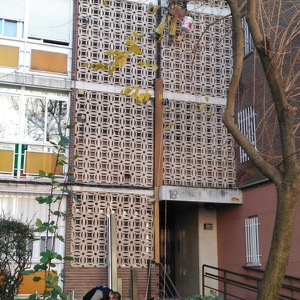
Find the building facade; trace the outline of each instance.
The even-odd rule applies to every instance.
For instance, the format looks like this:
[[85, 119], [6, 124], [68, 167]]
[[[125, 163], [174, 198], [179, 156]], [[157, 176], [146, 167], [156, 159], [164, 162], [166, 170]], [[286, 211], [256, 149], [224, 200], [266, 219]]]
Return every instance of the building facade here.
[[[226, 102], [226, 94], [232, 71], [232, 49], [230, 12], [224, 1], [212, 0], [202, 2], [188, 1], [184, 9], [193, 21], [192, 28], [181, 28], [178, 22], [174, 36], [168, 23], [159, 42], [152, 36], [170, 9], [167, 3], [152, 2], [154, 10], [148, 1], [54, 0], [49, 3], [43, 0], [13, 0], [0, 13], [0, 94], [2, 106], [0, 122], [0, 208], [20, 218], [45, 217], [45, 212], [35, 202], [36, 196], [49, 193], [49, 184], [36, 177], [40, 169], [51, 171], [56, 154], [50, 141], [57, 141], [68, 123], [75, 124], [70, 133], [71, 143], [67, 154], [75, 165], [75, 182], [71, 189], [77, 194], [80, 204], [65, 198], [65, 207], [75, 217], [59, 224], [66, 244], [59, 244], [60, 251], [73, 257], [73, 261], [58, 268], [65, 269], [64, 291], [72, 291], [73, 299], [79, 299], [91, 288], [99, 284], [108, 285], [121, 292], [123, 299], [153, 297], [160, 298], [159, 277], [159, 262], [164, 266], [182, 297], [201, 293], [201, 267], [203, 263], [217, 266], [221, 263], [226, 265], [223, 234], [227, 211], [231, 213], [243, 205], [242, 191], [236, 189], [235, 153], [233, 140], [222, 123], [222, 115]], [[98, 63], [109, 64], [112, 60], [108, 50], [126, 50], [125, 40], [134, 33], [139, 36], [140, 55], [130, 55], [126, 65], [110, 74], [96, 67]], [[121, 90], [137, 87], [151, 94], [151, 99], [138, 103]], [[38, 291], [37, 286], [24, 282], [20, 295]], [[34, 245], [33, 263], [38, 261], [41, 240]], [[160, 3], [163, 9], [154, 12]], [[57, 174], [63, 176], [66, 169]]]
[[[51, 186], [44, 180], [36, 178], [40, 169], [51, 173], [56, 160], [55, 150], [51, 142], [58, 142], [59, 136], [65, 134], [66, 126], [69, 121], [72, 61], [72, 32], [73, 4], [72, 0], [38, 1], [14, 0], [12, 1], [1, 1], [0, 26], [0, 94], [1, 107], [0, 112], [0, 202], [1, 213], [33, 223], [38, 218], [45, 221], [47, 217], [47, 208], [37, 202], [34, 198], [49, 194]], [[21, 295], [42, 291], [44, 287], [32, 281], [32, 277], [26, 277], [19, 291]], [[40, 239], [33, 244], [32, 250], [32, 266], [39, 262], [40, 253], [46, 242], [42, 233]], [[60, 221], [58, 233], [65, 237], [65, 221]], [[56, 249], [59, 253], [64, 254], [65, 248], [63, 243], [57, 242]], [[58, 273], [65, 267], [57, 260]], [[57, 169], [57, 176], [63, 175], [64, 169]], [[64, 199], [61, 209], [66, 209], [66, 199]]]
[[[178, 25], [175, 35], [171, 35], [171, 24], [164, 24], [169, 8], [168, 3], [161, 3], [162, 9], [160, 15], [155, 13], [157, 2], [137, 1], [91, 1], [83, 0], [75, 4], [74, 15], [74, 74], [71, 116], [75, 124], [74, 137], [74, 153], [78, 155], [75, 172], [76, 182], [73, 188], [82, 203], [68, 206], [76, 219], [67, 222], [67, 253], [74, 257], [74, 261], [66, 266], [66, 290], [74, 290], [76, 300], [96, 284], [104, 284], [120, 291], [124, 299], [151, 297], [160, 297], [157, 263], [163, 264], [182, 297], [200, 293], [201, 279], [201, 265], [205, 263], [218, 264], [217, 220], [216, 205], [236, 206], [242, 203], [241, 193], [235, 189], [235, 167], [233, 141], [222, 123], [221, 118], [226, 101], [226, 90], [230, 80], [232, 65], [232, 49], [229, 10], [223, 1], [208, 1], [204, 4], [187, 3], [187, 14], [193, 18], [193, 27], [186, 31]], [[109, 64], [113, 59], [109, 53], [113, 50], [126, 51], [124, 43], [134, 33], [140, 37], [137, 43], [141, 50], [140, 55], [131, 55], [124, 67], [116, 69], [111, 75], [101, 69], [102, 64]], [[152, 95], [150, 100], [139, 103], [123, 92], [125, 88], [138, 87], [143, 92], [148, 92]], [[162, 39], [157, 41], [155, 33], [160, 32]], [[151, 275], [149, 279], [149, 261], [156, 263], [150, 266]], [[162, 32], [159, 28], [160, 24], [166, 27]]]

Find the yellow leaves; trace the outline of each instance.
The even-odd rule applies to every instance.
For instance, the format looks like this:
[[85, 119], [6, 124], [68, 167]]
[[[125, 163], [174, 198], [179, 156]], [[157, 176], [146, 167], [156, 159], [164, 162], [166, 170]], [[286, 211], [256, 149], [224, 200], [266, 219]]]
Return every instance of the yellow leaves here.
[[100, 62], [94, 65], [89, 65], [90, 68], [94, 71], [96, 71], [101, 70], [101, 71], [109, 69], [108, 68], [108, 64], [107, 64]]
[[156, 65], [154, 66], [153, 67], [153, 72], [156, 72], [158, 68], [158, 66]]
[[129, 54], [129, 52], [125, 52], [123, 55], [118, 58], [116, 58], [115, 62], [117, 66], [122, 67], [124, 67], [127, 61]]
[[118, 66], [116, 65], [112, 65], [112, 67], [108, 70], [108, 74], [111, 75], [114, 73]]
[[178, 41], [182, 41], [183, 40], [183, 36], [179, 35], [177, 38]]
[[174, 123], [172, 122], [166, 126], [165, 129], [167, 131], [171, 130], [171, 129], [174, 125]]
[[140, 48], [137, 44], [133, 43], [128, 49], [129, 51], [133, 53], [133, 55], [139, 55], [143, 54], [142, 50]]
[[132, 35], [137, 38], [142, 38], [146, 35], [144, 34], [138, 34], [137, 32], [133, 32]]
[[157, 65], [154, 65], [154, 67], [150, 61], [142, 62], [144, 61], [138, 61], [137, 65], [141, 67], [152, 68], [152, 71], [155, 72], [157, 71], [158, 67]]
[[[199, 109], [203, 111], [205, 107], [205, 104], [203, 103], [201, 103], [199, 107]], [[207, 102], [209, 102], [209, 98], [207, 95], [205, 98], [206, 103]], [[209, 112], [206, 113], [209, 114]]]
[[108, 5], [110, 4], [106, 1], [103, 1], [103, 5], [106, 7], [110, 6]]
[[138, 96], [139, 91], [139, 87], [137, 86], [135, 86], [133, 91], [130, 97], [130, 99], [135, 100]]
[[139, 86], [134, 86], [133, 88], [129, 87], [127, 87], [120, 91], [120, 94], [123, 95], [129, 96], [130, 94], [130, 99], [136, 101], [134, 102], [138, 105], [143, 103], [147, 103], [151, 98], [151, 94], [147, 91], [143, 92], [140, 92]]
[[163, 101], [163, 93], [159, 93], [158, 96], [158, 100]]
[[[124, 51], [111, 49], [104, 51], [104, 55], [107, 56], [103, 58], [106, 60], [111, 59], [111, 61], [106, 63], [101, 62], [94, 64], [86, 63], [81, 66], [87, 67], [95, 71], [107, 71], [108, 75], [113, 75], [116, 70], [125, 66], [127, 62], [131, 55], [135, 56], [144, 54], [141, 48], [138, 44], [138, 39], [144, 38], [145, 34], [140, 34], [136, 32], [133, 32], [128, 36], [126, 38], [124, 45], [128, 48]], [[151, 61], [145, 60], [147, 61], [139, 61], [137, 64], [138, 66], [148, 68], [152, 68], [155, 73], [159, 66], [153, 65]], [[107, 4], [108, 6], [108, 1]]]
[[151, 99], [151, 94], [148, 92], [146, 92], [145, 95], [145, 97], [144, 101], [147, 102]]
[[129, 95], [131, 93], [132, 89], [133, 88], [127, 87], [125, 89], [121, 90], [120, 94], [125, 95]]
[[142, 93], [138, 94], [135, 100], [136, 100], [136, 104], [146, 103], [147, 102], [151, 99], [151, 94], [148, 92], [144, 92], [146, 93]]
[[157, 11], [160, 7], [160, 5], [155, 6], [152, 4], [150, 4], [148, 10], [148, 12], [154, 15], [154, 13], [155, 15]]
[[152, 63], [150, 61], [146, 61], [145, 64], [146, 67], [148, 68], [152, 67]]
[[169, 34], [172, 36], [175, 36], [176, 35], [176, 31], [177, 27], [178, 17], [173, 16], [170, 23], [170, 27], [169, 32], [170, 30]]
[[104, 54], [111, 56], [114, 56], [116, 52], [115, 50], [107, 50], [109, 51], [105, 51]]

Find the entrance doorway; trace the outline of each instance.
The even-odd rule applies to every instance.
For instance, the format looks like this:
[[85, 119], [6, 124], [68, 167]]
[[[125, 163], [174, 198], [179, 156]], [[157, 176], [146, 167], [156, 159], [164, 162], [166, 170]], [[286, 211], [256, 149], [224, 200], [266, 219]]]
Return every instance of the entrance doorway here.
[[168, 273], [181, 297], [187, 297], [195, 294], [199, 294], [199, 256], [198, 211], [198, 203], [161, 201], [160, 205], [161, 247], [161, 262], [166, 266]]

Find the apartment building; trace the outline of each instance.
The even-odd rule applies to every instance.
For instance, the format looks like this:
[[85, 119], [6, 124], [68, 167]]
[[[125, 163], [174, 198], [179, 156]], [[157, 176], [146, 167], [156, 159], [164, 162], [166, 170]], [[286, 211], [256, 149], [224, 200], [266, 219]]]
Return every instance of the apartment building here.
[[[51, 142], [56, 140], [69, 122], [75, 125], [68, 154], [71, 160], [77, 155], [75, 173], [76, 181], [72, 187], [81, 202], [76, 204], [69, 198], [65, 206], [75, 217], [60, 224], [61, 232], [66, 234], [66, 243], [58, 245], [60, 252], [73, 256], [73, 261], [58, 268], [65, 269], [64, 291], [72, 291], [73, 299], [79, 299], [91, 288], [99, 284], [108, 285], [121, 292], [124, 299], [160, 296], [158, 272], [160, 263], [164, 266], [182, 297], [201, 293], [201, 265], [205, 263], [217, 266], [219, 262], [218, 215], [219, 207], [229, 209], [240, 206], [243, 201], [241, 192], [235, 189], [235, 172], [234, 143], [223, 124], [221, 118], [226, 102], [226, 93], [232, 71], [232, 50], [230, 12], [224, 1], [211, 0], [203, 2], [191, 1], [152, 2], [152, 6], [162, 5], [161, 13], [154, 13], [150, 1], [58, 0], [47, 2], [43, 0], [14, 0], [8, 5], [2, 2], [0, 34], [0, 94], [4, 109], [0, 113], [0, 208], [16, 216], [28, 218], [38, 215], [42, 220], [46, 213], [35, 201], [36, 196], [49, 192], [49, 185], [36, 177], [39, 169], [51, 170], [55, 156]], [[125, 50], [124, 42], [133, 32], [141, 36], [138, 42], [143, 54], [136, 56], [131, 55], [125, 66], [109, 74], [91, 66], [100, 62], [107, 63], [111, 61], [108, 50]], [[179, 22], [173, 36], [167, 23], [159, 42], [153, 34], [172, 5], [180, 5], [192, 19], [192, 28], [181, 28]], [[124, 88], [136, 86], [152, 95], [150, 100], [138, 103], [121, 93]], [[20, 295], [38, 291], [39, 287], [25, 280]], [[33, 262], [37, 262], [43, 237], [34, 247]]]
[[[36, 218], [46, 221], [47, 211], [46, 206], [39, 205], [34, 198], [50, 192], [50, 186], [43, 180], [37, 178], [38, 171], [42, 169], [48, 172], [52, 171], [56, 156], [53, 146], [50, 141], [57, 142], [60, 135], [64, 134], [69, 117], [71, 81], [73, 0], [56, 0], [52, 1], [36, 0], [13, 0], [11, 1], [0, 1], [1, 6], [0, 19], [0, 99], [1, 103], [0, 116], [0, 209], [5, 214], [28, 221], [35, 222]], [[26, 294], [43, 291], [43, 287], [32, 281], [32, 277], [26, 277], [20, 289], [20, 294]], [[35, 242], [32, 249], [32, 265], [38, 262], [41, 250], [46, 242], [42, 235], [39, 241]], [[59, 225], [59, 233], [65, 236], [65, 222], [61, 221]], [[64, 243], [58, 242], [56, 246], [58, 252], [64, 254]], [[57, 262], [59, 272], [63, 269], [63, 265]], [[64, 169], [59, 169], [57, 175], [63, 175]], [[66, 199], [63, 204], [66, 208]]]
[[[120, 291], [124, 299], [134, 298], [159, 297], [158, 262], [163, 263], [182, 297], [200, 293], [202, 263], [218, 265], [217, 218], [216, 206], [234, 206], [242, 204], [241, 193], [235, 189], [235, 169], [233, 141], [222, 123], [221, 117], [226, 101], [226, 90], [231, 76], [232, 60], [232, 48], [229, 10], [223, 1], [206, 1], [202, 3], [180, 3], [193, 20], [193, 27], [186, 31], [178, 26], [175, 36], [170, 35], [169, 24], [165, 24], [165, 31], [158, 30], [159, 24], [164, 21], [171, 4], [145, 1], [95, 1], [85, 0], [75, 3], [74, 16], [74, 76], [71, 115], [75, 124], [74, 137], [74, 153], [80, 155], [76, 161], [76, 183], [73, 187], [82, 203], [68, 205], [75, 218], [67, 223], [67, 237], [66, 250], [75, 260], [66, 266], [66, 290], [74, 290], [74, 298], [78, 299], [91, 288], [99, 284], [108, 285]], [[133, 32], [142, 37], [137, 41], [142, 53], [136, 56], [132, 55], [124, 67], [116, 70], [110, 75], [96, 68], [99, 62], [108, 63], [113, 59], [106, 52], [112, 50], [125, 50], [124, 42]], [[152, 94], [151, 100], [137, 103], [121, 92], [125, 87], [137, 87]], [[158, 4], [162, 5], [161, 15], [152, 12]], [[161, 41], [157, 41], [156, 29], [161, 35]], [[149, 261], [157, 262], [149, 266]], [[153, 66], [159, 66], [155, 72]]]

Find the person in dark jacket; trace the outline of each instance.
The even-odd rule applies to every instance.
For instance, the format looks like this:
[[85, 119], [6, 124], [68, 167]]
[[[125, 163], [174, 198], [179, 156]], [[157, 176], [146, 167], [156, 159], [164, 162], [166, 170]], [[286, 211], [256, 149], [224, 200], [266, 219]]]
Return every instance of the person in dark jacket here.
[[121, 296], [120, 293], [114, 291], [108, 287], [99, 285], [99, 286], [96, 287], [92, 289], [84, 295], [83, 300], [121, 300]]

